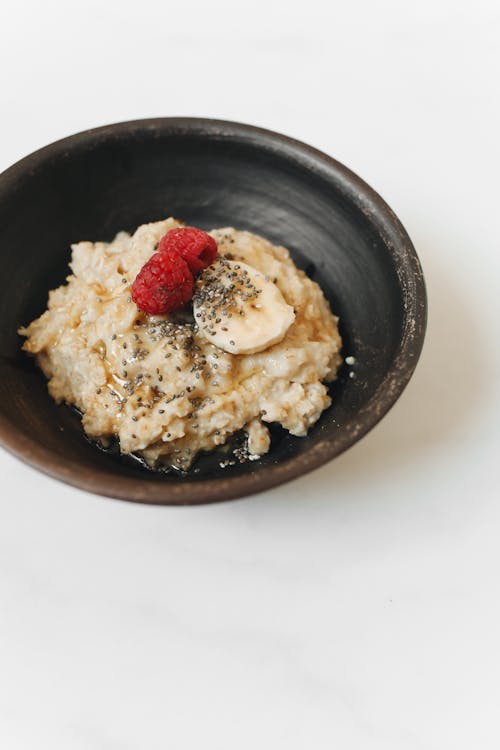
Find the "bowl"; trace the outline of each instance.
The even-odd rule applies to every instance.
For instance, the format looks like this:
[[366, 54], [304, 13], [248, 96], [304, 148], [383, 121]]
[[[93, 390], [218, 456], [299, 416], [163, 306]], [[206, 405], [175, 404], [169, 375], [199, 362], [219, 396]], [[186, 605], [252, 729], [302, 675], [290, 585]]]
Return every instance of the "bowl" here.
[[[397, 400], [414, 371], [423, 343], [426, 320], [426, 295], [421, 266], [408, 235], [394, 213], [375, 191], [339, 162], [305, 144], [276, 133], [237, 123], [195, 118], [162, 118], [121, 123], [89, 130], [58, 141], [22, 159], [0, 175], [0, 249], [4, 283], [0, 304], [0, 444], [30, 465], [65, 482], [88, 491], [125, 500], [159, 504], [194, 504], [226, 500], [268, 489], [310, 471], [339, 455], [366, 434]], [[45, 310], [48, 291], [62, 283], [67, 275], [70, 243], [80, 240], [111, 240], [116, 232], [170, 215], [205, 229], [229, 225], [254, 232], [289, 248], [296, 263], [320, 284], [339, 318], [345, 356], [354, 357], [354, 366], [344, 365], [331, 389], [333, 403], [305, 438], [296, 438], [281, 430], [274, 430], [271, 452], [255, 462], [222, 468], [219, 461], [202, 460], [198, 471], [182, 476], [157, 474], [100, 451], [85, 438], [78, 416], [68, 406], [57, 406], [48, 395], [45, 380], [34, 364], [21, 350], [21, 340], [15, 331]]]

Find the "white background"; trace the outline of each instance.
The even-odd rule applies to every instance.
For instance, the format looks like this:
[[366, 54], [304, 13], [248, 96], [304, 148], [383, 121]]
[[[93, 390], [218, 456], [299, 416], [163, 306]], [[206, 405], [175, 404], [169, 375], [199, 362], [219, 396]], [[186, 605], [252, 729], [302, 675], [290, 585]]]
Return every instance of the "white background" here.
[[54, 139], [89, 127], [120, 120], [163, 115], [204, 115], [244, 121], [287, 133], [323, 149], [355, 170], [384, 196], [406, 225], [424, 265], [430, 300], [430, 320], [425, 349], [414, 379], [395, 408], [367, 438], [333, 463], [292, 484], [244, 501], [191, 509], [143, 507], [88, 495], [34, 472], [4, 452], [0, 453], [0, 745], [7, 750], [306, 749], [432, 750], [500, 747], [500, 634], [499, 375], [499, 149], [500, 7], [496, 1], [271, 2], [71, 2], [3, 0], [0, 9], [0, 169]]

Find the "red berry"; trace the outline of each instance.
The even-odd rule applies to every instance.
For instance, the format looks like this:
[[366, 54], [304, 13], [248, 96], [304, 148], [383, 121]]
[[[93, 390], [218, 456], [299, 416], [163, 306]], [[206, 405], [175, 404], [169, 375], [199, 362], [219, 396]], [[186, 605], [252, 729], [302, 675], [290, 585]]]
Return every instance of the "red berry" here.
[[140, 270], [132, 286], [132, 299], [140, 310], [153, 315], [165, 314], [185, 305], [192, 297], [194, 279], [187, 262], [171, 249], [161, 253], [155, 253]]
[[175, 250], [188, 264], [193, 274], [196, 274], [211, 264], [214, 260], [217, 253], [217, 244], [213, 238], [202, 230], [192, 227], [172, 229], [164, 235], [159, 244], [158, 252], [162, 253], [168, 250]]

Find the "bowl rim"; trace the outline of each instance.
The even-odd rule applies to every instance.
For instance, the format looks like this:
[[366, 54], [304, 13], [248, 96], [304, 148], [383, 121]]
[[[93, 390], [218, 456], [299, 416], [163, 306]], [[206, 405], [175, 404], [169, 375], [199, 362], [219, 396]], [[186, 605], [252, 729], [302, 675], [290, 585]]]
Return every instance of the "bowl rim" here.
[[374, 394], [343, 427], [335, 443], [323, 439], [296, 456], [247, 474], [224, 478], [203, 479], [193, 482], [162, 483], [125, 476], [113, 476], [97, 469], [83, 469], [77, 461], [64, 462], [50, 450], [23, 432], [0, 414], [0, 445], [12, 454], [42, 472], [77, 488], [103, 496], [142, 503], [168, 505], [189, 505], [224, 501], [254, 494], [274, 487], [314, 470], [342, 453], [368, 433], [392, 407], [407, 385], [417, 364], [424, 341], [427, 319], [427, 296], [421, 264], [409, 236], [398, 218], [381, 196], [357, 175], [334, 158], [303, 142], [270, 130], [238, 122], [198, 117], [160, 117], [120, 122], [85, 130], [56, 141], [26, 156], [0, 174], [0, 194], [9, 190], [21, 176], [34, 171], [48, 159], [62, 155], [75, 146], [116, 139], [126, 135], [195, 135], [228, 141], [234, 140], [279, 153], [290, 161], [330, 181], [334, 180], [337, 190], [367, 216], [382, 236], [394, 262], [404, 301], [404, 320], [401, 337], [388, 370]]

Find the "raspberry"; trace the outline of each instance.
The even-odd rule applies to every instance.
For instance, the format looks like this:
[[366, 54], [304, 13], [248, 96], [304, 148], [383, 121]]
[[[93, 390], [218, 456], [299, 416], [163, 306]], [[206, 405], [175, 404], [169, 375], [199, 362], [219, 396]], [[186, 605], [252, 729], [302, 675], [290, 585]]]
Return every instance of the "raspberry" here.
[[189, 267], [185, 260], [172, 250], [167, 250], [161, 253], [155, 253], [140, 270], [132, 286], [132, 299], [139, 309], [152, 315], [165, 314], [183, 306], [192, 298], [194, 279]]
[[187, 262], [192, 273], [196, 274], [211, 264], [214, 260], [217, 253], [217, 245], [214, 239], [209, 235], [203, 231], [193, 227], [187, 227], [172, 229], [164, 235], [159, 244], [158, 252], [162, 253], [168, 250], [175, 250]]

